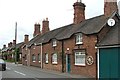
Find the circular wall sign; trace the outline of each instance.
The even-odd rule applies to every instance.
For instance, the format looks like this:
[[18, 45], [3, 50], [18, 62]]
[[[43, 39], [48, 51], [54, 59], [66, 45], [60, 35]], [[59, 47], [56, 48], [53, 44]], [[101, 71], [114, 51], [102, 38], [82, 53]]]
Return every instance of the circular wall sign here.
[[109, 26], [114, 26], [115, 24], [115, 20], [111, 18], [110, 20], [109, 18], [107, 22]]
[[94, 61], [93, 62], [93, 57], [92, 56], [88, 56], [86, 59], [87, 66], [88, 65], [92, 65]]

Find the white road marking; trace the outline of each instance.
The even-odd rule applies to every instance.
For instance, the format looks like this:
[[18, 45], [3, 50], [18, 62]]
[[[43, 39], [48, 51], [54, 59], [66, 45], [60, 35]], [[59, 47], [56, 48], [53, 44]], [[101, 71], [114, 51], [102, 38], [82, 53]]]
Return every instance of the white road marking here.
[[11, 70], [11, 68], [6, 67], [6, 69]]
[[24, 76], [25, 76], [27, 75], [18, 71], [13, 71]]

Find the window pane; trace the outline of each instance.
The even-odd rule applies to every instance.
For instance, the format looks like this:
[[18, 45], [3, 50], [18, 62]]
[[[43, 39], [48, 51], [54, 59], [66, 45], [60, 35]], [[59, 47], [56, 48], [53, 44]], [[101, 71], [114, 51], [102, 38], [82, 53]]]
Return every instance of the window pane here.
[[48, 54], [46, 54], [46, 63], [48, 63]]
[[38, 61], [42, 60], [41, 59], [41, 55], [39, 53], [38, 55]]
[[32, 61], [35, 61], [36, 59], [35, 55], [32, 55]]
[[76, 52], [75, 55], [75, 64], [81, 65], [85, 65], [85, 53], [80, 52]]
[[57, 46], [57, 41], [55, 40], [53, 40], [53, 46]]
[[77, 34], [76, 37], [76, 42], [77, 44], [82, 42], [82, 34], [80, 33], [81, 34]]
[[57, 63], [57, 54], [53, 54], [52, 57], [52, 61], [53, 63]]

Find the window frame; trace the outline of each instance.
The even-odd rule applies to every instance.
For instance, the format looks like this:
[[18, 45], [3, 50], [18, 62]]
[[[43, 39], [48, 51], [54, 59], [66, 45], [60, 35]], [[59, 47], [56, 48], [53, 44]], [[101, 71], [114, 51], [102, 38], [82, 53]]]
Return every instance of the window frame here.
[[32, 54], [32, 62], [36, 62], [36, 58], [35, 54]]
[[49, 58], [48, 53], [45, 53], [45, 63], [47, 64], [49, 62]]
[[[82, 66], [86, 66], [86, 56], [85, 52], [84, 52], [78, 51], [80, 52], [75, 52], [75, 60], [74, 58], [75, 62], [74, 64], [77, 65]], [[83, 60], [79, 62], [76, 61], [81, 60], [80, 58], [84, 59]], [[79, 59], [77, 60], [76, 58], [78, 55]], [[77, 53], [79, 54], [76, 54]], [[81, 58], [81, 56], [82, 56], [82, 57]]]
[[57, 46], [57, 41], [58, 40], [54, 39], [52, 41], [52, 46], [55, 47]]
[[52, 64], [57, 64], [58, 62], [58, 57], [57, 53], [53, 53], [52, 56]]
[[78, 44], [83, 44], [83, 34], [82, 33], [78, 33], [77, 35], [76, 33], [75, 42], [78, 46]]

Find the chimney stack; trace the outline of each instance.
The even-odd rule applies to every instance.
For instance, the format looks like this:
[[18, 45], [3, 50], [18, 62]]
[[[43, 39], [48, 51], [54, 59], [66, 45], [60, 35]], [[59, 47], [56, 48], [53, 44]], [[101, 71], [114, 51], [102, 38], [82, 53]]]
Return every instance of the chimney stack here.
[[37, 22], [34, 26], [34, 32], [33, 37], [34, 37], [41, 34], [40, 31], [40, 24], [38, 23]]
[[106, 17], [110, 16], [113, 12], [118, 11], [117, 0], [104, 0], [104, 14]]
[[24, 35], [24, 43], [28, 43], [29, 41], [29, 35]]
[[10, 41], [9, 46], [12, 47], [12, 42], [11, 43]]
[[42, 25], [42, 34], [46, 34], [45, 33], [50, 31], [49, 26], [49, 22], [47, 17], [46, 20], [43, 20]]
[[6, 48], [6, 45], [3, 45], [3, 49]]
[[16, 40], [13, 40], [13, 46], [15, 46], [16, 42]]
[[8, 42], [8, 47], [10, 47], [10, 44]]
[[73, 6], [74, 8], [74, 20], [73, 20], [75, 25], [76, 24], [77, 24], [83, 21], [84, 19], [85, 21], [85, 6], [86, 8], [85, 4], [83, 4], [81, 0], [79, 1], [77, 0], [76, 4], [75, 2]]

